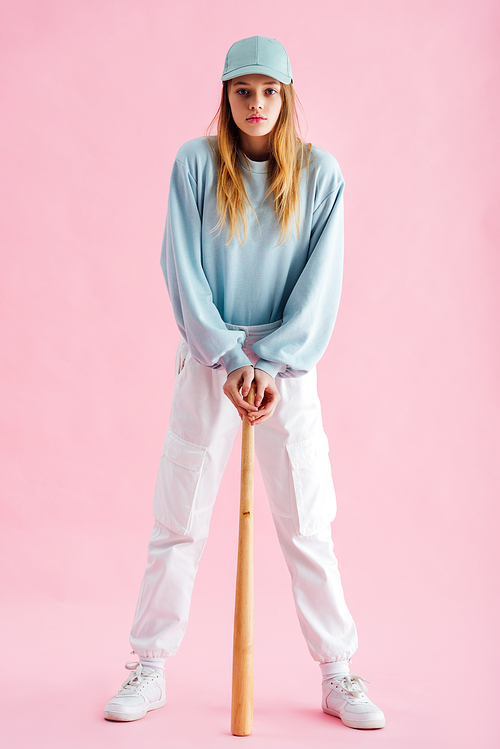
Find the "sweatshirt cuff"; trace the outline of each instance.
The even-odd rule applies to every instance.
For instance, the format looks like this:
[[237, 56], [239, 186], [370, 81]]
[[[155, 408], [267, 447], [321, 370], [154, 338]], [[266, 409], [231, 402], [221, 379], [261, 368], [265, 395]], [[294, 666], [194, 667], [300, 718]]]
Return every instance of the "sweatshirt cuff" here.
[[241, 345], [237, 344], [234, 348], [227, 352], [220, 358], [226, 370], [227, 376], [234, 370], [244, 366], [253, 366], [249, 359], [243, 351]]
[[262, 370], [266, 372], [275, 379], [279, 371], [283, 369], [283, 366], [278, 362], [270, 361], [263, 359], [259, 358], [257, 362], [255, 363], [254, 368]]

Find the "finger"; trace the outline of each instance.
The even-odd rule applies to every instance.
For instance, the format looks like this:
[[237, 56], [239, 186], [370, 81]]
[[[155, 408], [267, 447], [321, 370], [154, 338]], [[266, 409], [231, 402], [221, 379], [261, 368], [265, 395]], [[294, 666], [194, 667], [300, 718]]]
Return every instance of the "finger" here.
[[254, 413], [248, 414], [248, 418], [254, 423], [259, 423], [262, 418], [266, 418], [272, 415], [275, 409], [267, 407], [260, 409], [258, 413]]
[[235, 406], [243, 408], [247, 411], [258, 411], [257, 407], [251, 404], [244, 400], [238, 391], [230, 391], [232, 400]]
[[253, 419], [251, 419], [247, 417], [247, 419], [251, 424], [252, 427], [258, 426], [269, 419], [272, 416], [273, 412]]
[[228, 392], [226, 394], [239, 413], [245, 415], [249, 412], [258, 410], [255, 407], [245, 401], [237, 393], [237, 398], [235, 393]]
[[267, 399], [262, 407], [260, 407], [257, 413], [248, 414], [254, 423], [260, 423], [260, 419], [267, 418], [273, 414], [280, 399], [279, 398], [267, 401]]
[[258, 414], [252, 414], [248, 417], [251, 418], [254, 425], [257, 425], [270, 418], [274, 413], [276, 409], [276, 404], [271, 406], [267, 406], [267, 405], [259, 410]]
[[254, 404], [258, 407], [260, 406], [264, 397], [265, 390], [265, 386], [262, 384], [258, 383], [257, 388]]
[[265, 412], [266, 413], [275, 409], [281, 399], [279, 393], [266, 390], [264, 393], [262, 402], [259, 406], [259, 416]]
[[242, 406], [245, 402], [241, 397], [239, 390], [239, 384], [235, 384], [234, 382], [226, 382], [223, 387], [223, 391], [228, 398], [232, 401], [233, 405], [238, 406]]
[[249, 372], [245, 371], [243, 378], [243, 384], [241, 388], [241, 394], [243, 398], [247, 397], [250, 390], [251, 385], [253, 381], [253, 372]]
[[252, 414], [257, 412], [255, 411], [254, 410], [255, 406], [252, 406], [244, 401], [242, 401], [241, 405], [233, 401], [233, 404], [238, 411], [246, 416]]

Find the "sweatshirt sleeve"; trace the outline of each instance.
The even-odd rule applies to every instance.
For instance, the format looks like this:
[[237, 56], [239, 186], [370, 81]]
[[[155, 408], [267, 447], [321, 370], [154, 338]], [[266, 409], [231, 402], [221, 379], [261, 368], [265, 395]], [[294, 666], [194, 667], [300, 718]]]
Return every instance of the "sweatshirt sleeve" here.
[[260, 358], [255, 367], [266, 371], [274, 377], [278, 374], [282, 377], [296, 377], [304, 375], [314, 367], [325, 351], [333, 331], [340, 301], [343, 267], [344, 232], [343, 213], [344, 180], [340, 175], [335, 187], [314, 210], [308, 256], [308, 260], [285, 305], [282, 326], [253, 345], [253, 349]]
[[213, 301], [213, 295], [202, 266], [201, 247], [202, 223], [196, 199], [196, 183], [186, 166], [176, 159], [172, 171], [169, 194], [167, 215], [161, 253], [161, 264], [177, 325], [193, 356], [202, 365], [213, 368], [224, 366], [228, 374], [235, 369], [252, 364], [243, 351], [244, 332], [228, 330]]

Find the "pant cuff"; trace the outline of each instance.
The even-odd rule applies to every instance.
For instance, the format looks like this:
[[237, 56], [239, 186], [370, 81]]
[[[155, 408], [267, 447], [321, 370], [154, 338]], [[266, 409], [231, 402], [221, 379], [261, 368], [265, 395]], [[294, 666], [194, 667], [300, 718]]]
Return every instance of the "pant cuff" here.
[[338, 661], [334, 662], [319, 663], [322, 675], [323, 680], [334, 677], [347, 675], [350, 672], [349, 661]]

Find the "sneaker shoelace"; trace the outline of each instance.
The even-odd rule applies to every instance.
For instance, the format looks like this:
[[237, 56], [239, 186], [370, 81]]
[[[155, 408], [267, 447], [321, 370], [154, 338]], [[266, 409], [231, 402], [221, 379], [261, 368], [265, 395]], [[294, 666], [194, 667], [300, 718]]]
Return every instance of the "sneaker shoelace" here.
[[123, 683], [120, 689], [120, 692], [132, 692], [136, 690], [141, 683], [152, 675], [148, 673], [143, 673], [143, 668], [141, 664], [137, 662], [126, 662], [125, 668], [133, 672]]
[[344, 690], [353, 697], [360, 696], [367, 693], [368, 689], [364, 686], [363, 682], [368, 684], [369, 682], [358, 675], [350, 674], [342, 677], [343, 678], [336, 679]]

